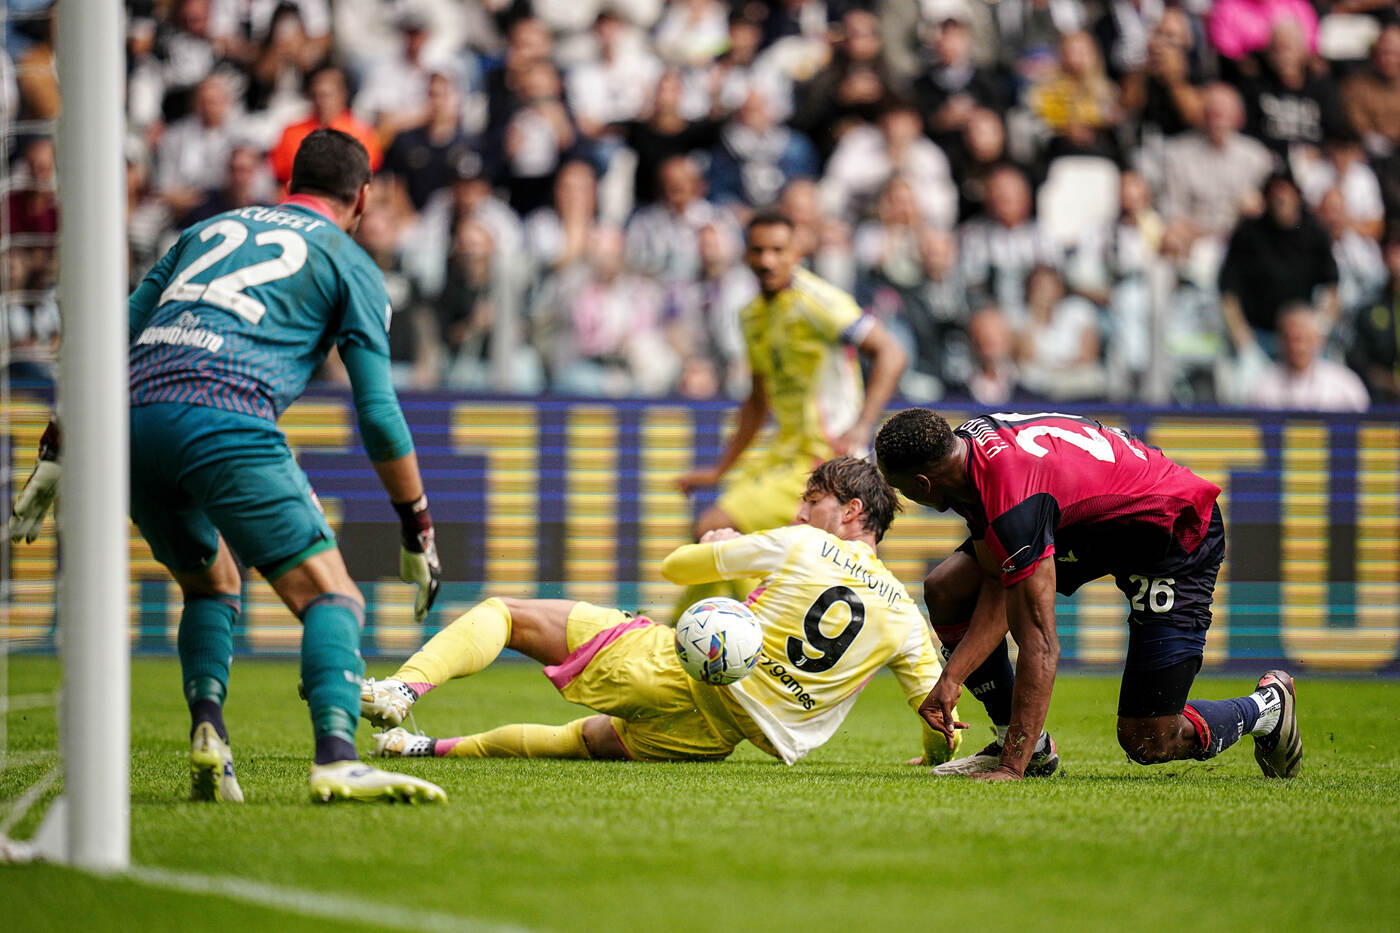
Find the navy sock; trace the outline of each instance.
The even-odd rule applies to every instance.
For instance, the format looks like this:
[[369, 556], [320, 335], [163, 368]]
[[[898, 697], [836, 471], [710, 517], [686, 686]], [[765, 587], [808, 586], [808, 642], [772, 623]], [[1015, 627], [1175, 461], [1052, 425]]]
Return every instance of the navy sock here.
[[207, 722], [213, 726], [220, 739], [224, 742], [228, 742], [228, 734], [222, 716], [222, 708], [220, 704], [210, 699], [200, 699], [190, 705], [191, 721], [191, 738], [199, 724]]
[[321, 735], [316, 737], [315, 764], [327, 764], [344, 760], [357, 760], [358, 756], [353, 744], [336, 735]]
[[1225, 749], [1239, 741], [1242, 735], [1253, 729], [1259, 718], [1260, 712], [1255, 702], [1246, 696], [1217, 701], [1203, 700], [1190, 700], [1182, 714], [1195, 726], [1202, 747], [1195, 757], [1199, 760], [1213, 758]]
[[[322, 753], [333, 755], [328, 761], [355, 757], [353, 744], [360, 708], [360, 685], [364, 672], [364, 664], [358, 649], [363, 609], [355, 599], [337, 594], [325, 594], [311, 601], [302, 614], [303, 628], [301, 674], [306, 690], [314, 734], [317, 740], [317, 760], [320, 764]], [[321, 740], [332, 737], [340, 740], [341, 744]]]
[[[983, 663], [970, 674], [964, 683], [964, 687], [984, 706], [993, 724], [999, 726], [1008, 726], [1011, 720], [1012, 698], [1014, 683], [1014, 669], [1009, 659], [1008, 641], [1004, 638]], [[959, 642], [943, 644], [942, 653], [946, 662]]]

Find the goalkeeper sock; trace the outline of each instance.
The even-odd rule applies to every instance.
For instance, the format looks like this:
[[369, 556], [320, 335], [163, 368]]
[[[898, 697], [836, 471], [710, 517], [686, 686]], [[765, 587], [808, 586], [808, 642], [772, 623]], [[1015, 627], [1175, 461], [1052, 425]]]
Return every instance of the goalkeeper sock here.
[[1191, 700], [1181, 714], [1194, 726], [1202, 747], [1194, 757], [1201, 761], [1212, 758], [1238, 741], [1244, 733], [1252, 732], [1261, 716], [1261, 709], [1252, 696], [1217, 701]]
[[226, 697], [233, 650], [232, 627], [242, 608], [238, 594], [222, 594], [214, 597], [195, 597], [187, 599], [183, 608], [177, 636], [177, 647], [181, 663], [183, 691], [191, 713], [191, 734], [201, 722], [210, 722], [223, 742], [229, 738], [222, 717], [222, 706]]
[[405, 683], [418, 697], [451, 679], [478, 673], [495, 660], [510, 641], [512, 622], [509, 610], [501, 599], [491, 598], [477, 605], [450, 623], [401, 666], [392, 678]]
[[583, 738], [583, 725], [588, 718], [581, 718], [562, 726], [552, 726], [536, 724], [509, 724], [477, 735], [436, 740], [433, 754], [438, 757], [488, 758], [553, 758], [588, 759], [592, 757]]
[[360, 686], [364, 671], [364, 664], [358, 649], [361, 627], [363, 623], [363, 607], [353, 598], [337, 594], [324, 594], [312, 600], [302, 612], [303, 634], [301, 657], [301, 675], [305, 686], [316, 743], [316, 764], [323, 764], [338, 760], [355, 760], [354, 738], [360, 707]]

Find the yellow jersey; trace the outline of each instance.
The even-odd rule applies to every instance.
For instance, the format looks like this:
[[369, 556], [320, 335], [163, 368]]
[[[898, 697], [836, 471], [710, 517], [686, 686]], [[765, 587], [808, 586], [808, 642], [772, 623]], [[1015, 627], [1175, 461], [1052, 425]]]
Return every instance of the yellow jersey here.
[[875, 324], [847, 293], [800, 267], [789, 286], [771, 298], [759, 295], [742, 310], [740, 321], [752, 373], [764, 379], [777, 430], [769, 455], [786, 461], [804, 456], [817, 463], [833, 456], [832, 441], [855, 424], [863, 404], [863, 384], [855, 348]]
[[[866, 683], [884, 666], [894, 673], [911, 707], [917, 709], [943, 670], [926, 622], [903, 586], [865, 542], [844, 540], [809, 525], [793, 525], [723, 541], [686, 545], [673, 552], [663, 563], [662, 574], [671, 582], [686, 584], [759, 576], [763, 583], [749, 595], [748, 603], [764, 627], [764, 648], [755, 670], [744, 679], [716, 690], [726, 694], [758, 727], [779, 756], [790, 765], [834, 735]], [[925, 725], [925, 749], [932, 733]]]

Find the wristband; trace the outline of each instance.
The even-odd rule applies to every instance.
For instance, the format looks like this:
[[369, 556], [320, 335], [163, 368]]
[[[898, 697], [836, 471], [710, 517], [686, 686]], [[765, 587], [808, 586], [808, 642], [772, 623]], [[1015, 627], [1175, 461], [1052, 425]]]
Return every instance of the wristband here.
[[61, 440], [61, 433], [56, 421], [50, 421], [40, 439], [38, 457], [39, 461], [57, 461], [60, 452]]
[[432, 540], [433, 527], [426, 494], [411, 502], [401, 503], [391, 503], [399, 518], [401, 529], [401, 540], [404, 548], [413, 553], [422, 553]]

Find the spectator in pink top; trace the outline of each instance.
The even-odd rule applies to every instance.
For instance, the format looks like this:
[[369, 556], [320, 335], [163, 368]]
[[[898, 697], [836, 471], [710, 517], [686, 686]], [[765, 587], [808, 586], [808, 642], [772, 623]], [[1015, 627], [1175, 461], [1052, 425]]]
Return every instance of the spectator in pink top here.
[[1318, 25], [1316, 12], [1308, 0], [1217, 0], [1209, 15], [1208, 32], [1210, 40], [1220, 54], [1231, 60], [1239, 60], [1268, 46], [1275, 24], [1284, 17], [1294, 19], [1301, 28], [1310, 51], [1316, 54]]

